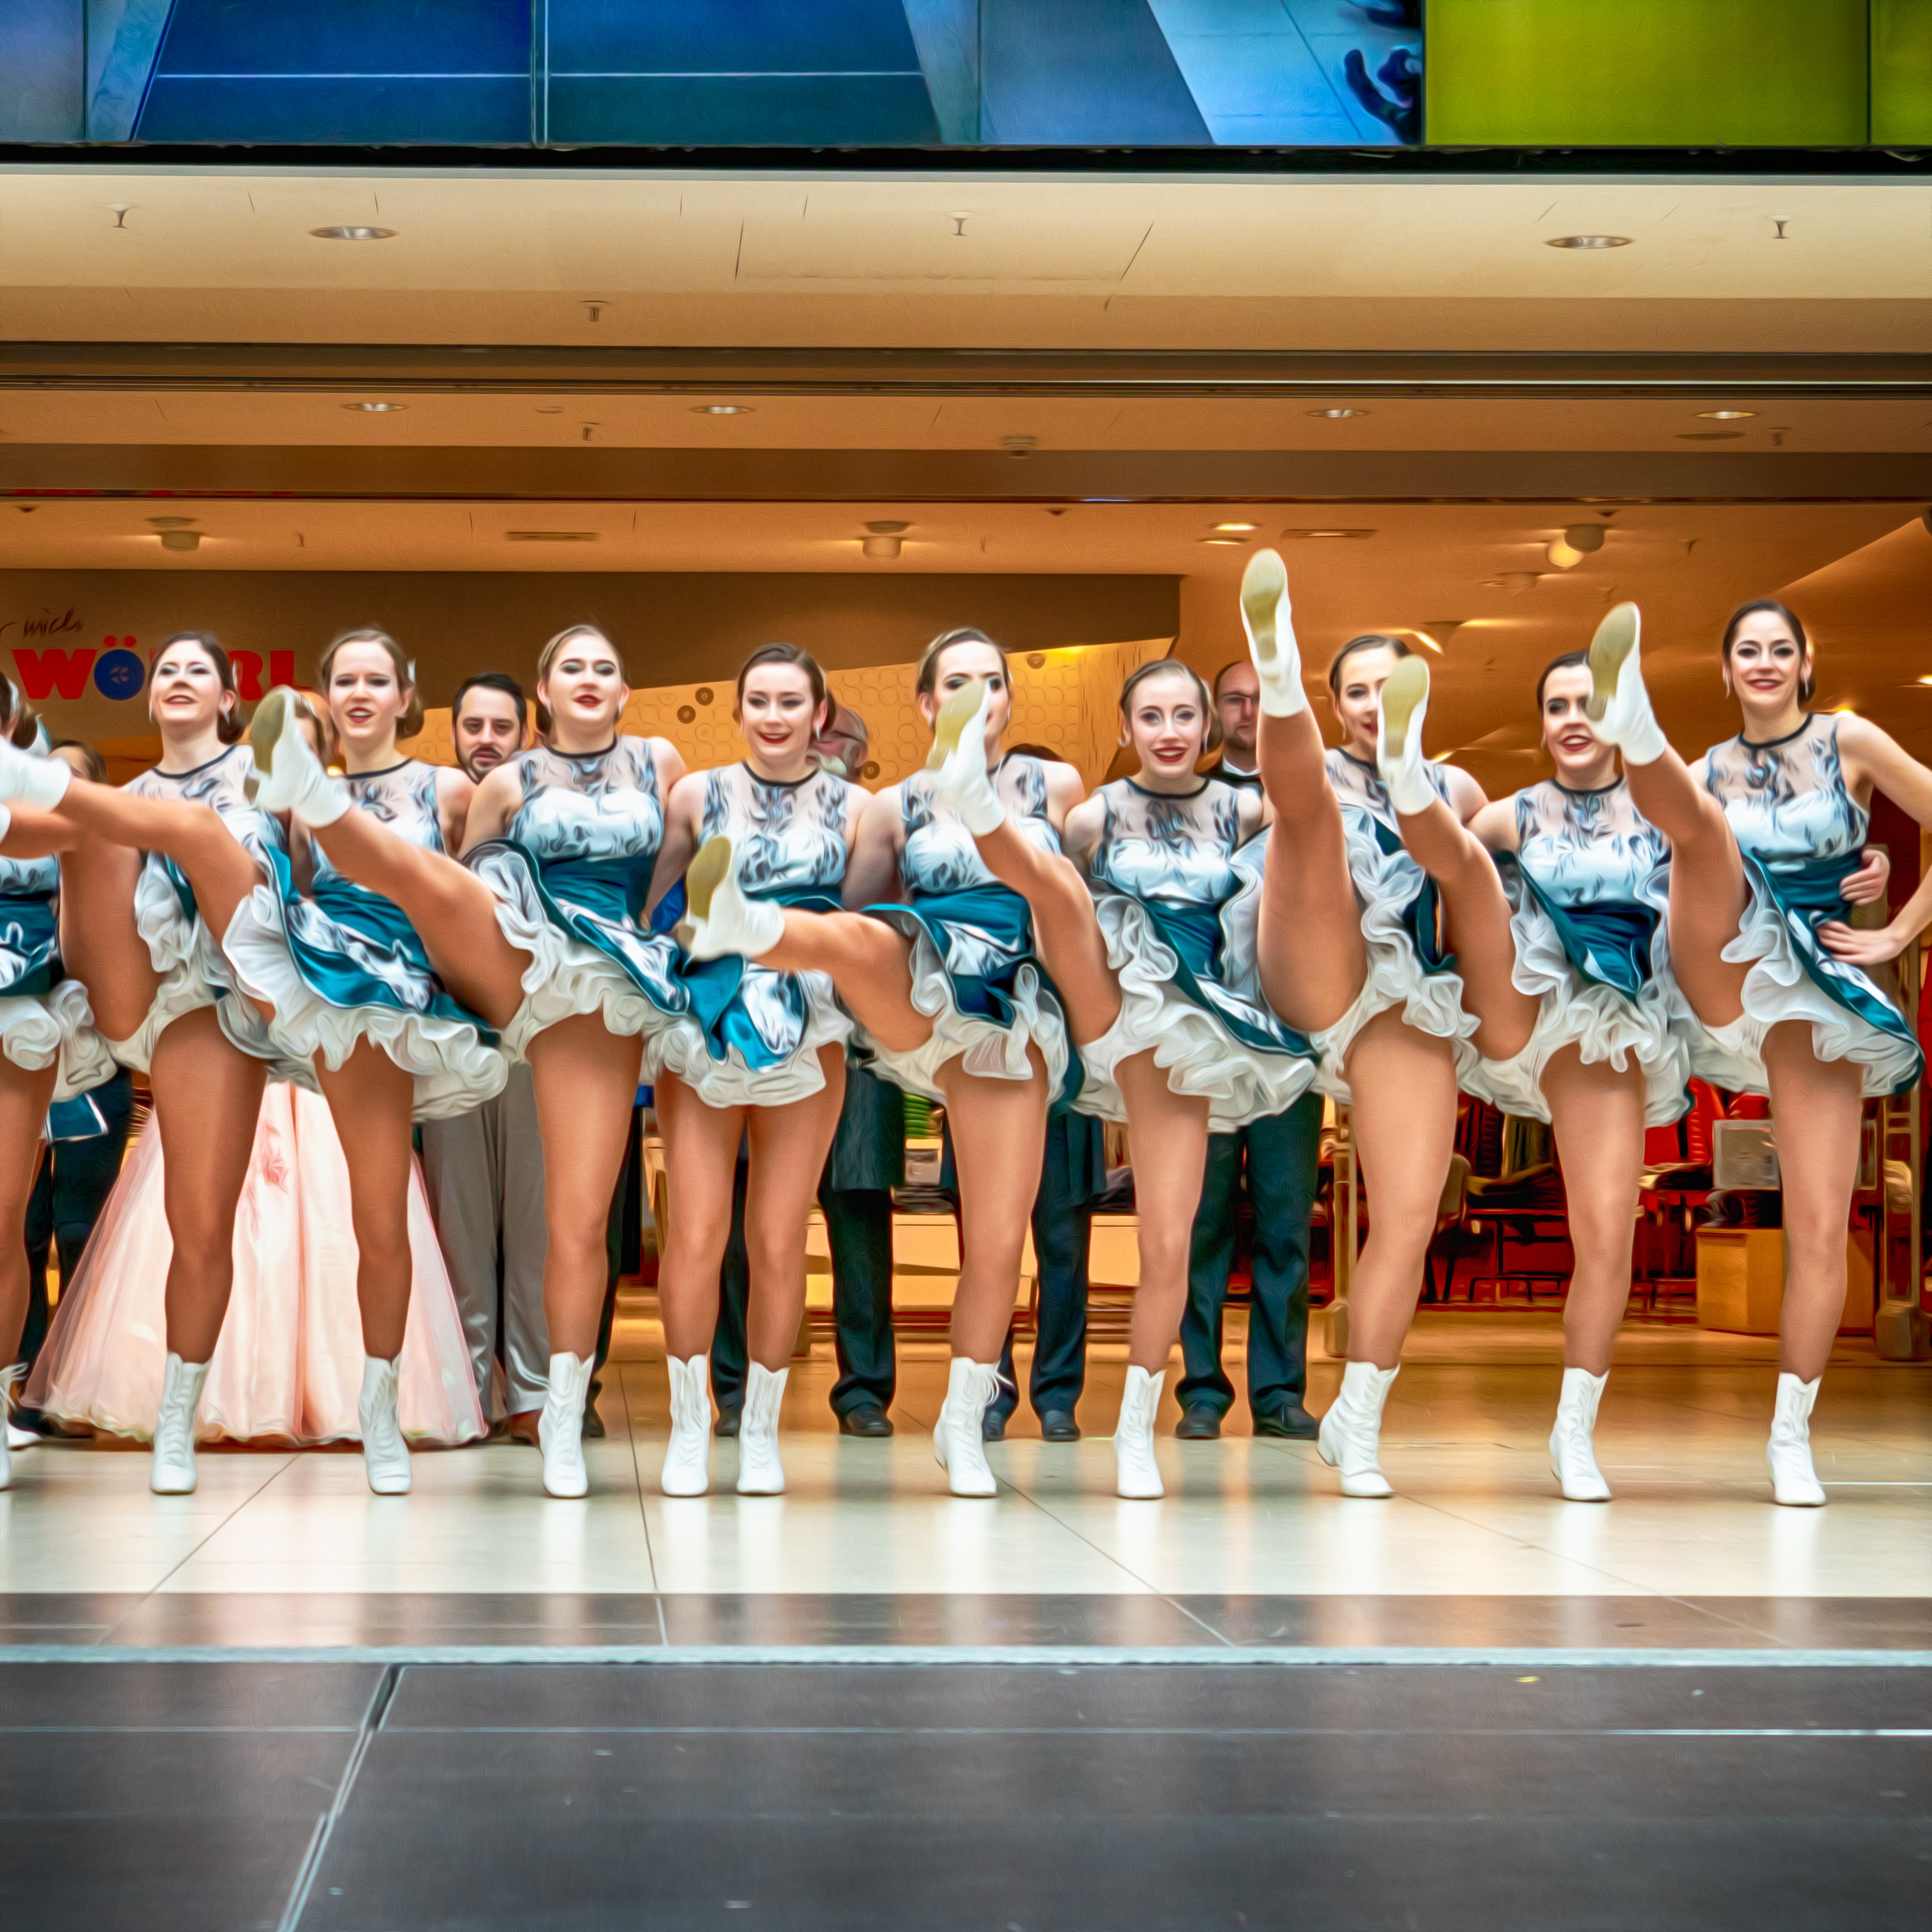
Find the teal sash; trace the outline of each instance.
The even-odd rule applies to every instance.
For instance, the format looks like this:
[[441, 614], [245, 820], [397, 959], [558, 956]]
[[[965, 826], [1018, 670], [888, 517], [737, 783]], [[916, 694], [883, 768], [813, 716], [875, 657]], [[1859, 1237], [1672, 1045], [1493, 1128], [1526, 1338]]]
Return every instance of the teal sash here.
[[58, 976], [57, 932], [52, 900], [44, 896], [0, 896], [0, 998], [44, 994], [51, 991]]

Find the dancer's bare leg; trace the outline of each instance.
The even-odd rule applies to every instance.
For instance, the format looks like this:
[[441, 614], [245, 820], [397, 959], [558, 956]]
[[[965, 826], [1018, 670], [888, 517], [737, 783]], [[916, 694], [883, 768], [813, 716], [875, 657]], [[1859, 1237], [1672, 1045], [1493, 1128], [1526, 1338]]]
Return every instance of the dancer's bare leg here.
[[542, 1297], [550, 1348], [586, 1359], [594, 1356], [608, 1278], [607, 1230], [610, 1205], [625, 1154], [640, 1070], [641, 1042], [638, 1037], [610, 1034], [598, 1015], [580, 1013], [545, 1028], [535, 1036], [528, 1049], [544, 1160], [544, 1208], [547, 1236]]
[[1847, 1283], [1846, 1256], [1850, 1210], [1856, 1175], [1862, 1108], [1861, 1068], [1851, 1061], [1820, 1062], [1814, 1052], [1809, 1022], [1789, 1022], [1771, 1028], [1763, 1046], [1780, 1174], [1787, 1266], [1780, 1328], [1780, 1368], [1808, 1382], [1819, 1376], [1826, 1365], [1842, 1316]]
[[350, 1181], [352, 1223], [358, 1250], [357, 1290], [365, 1354], [383, 1361], [393, 1360], [402, 1351], [412, 1278], [412, 1261], [408, 1231], [408, 1197], [412, 1144], [413, 1076], [366, 1038], [357, 1043], [340, 1070], [332, 1072], [318, 1054], [316, 1070], [345, 1156]]
[[937, 1076], [950, 1124], [960, 1191], [962, 1269], [952, 1310], [951, 1339], [952, 1355], [981, 1364], [998, 1361], [1016, 1302], [1024, 1245], [1044, 1160], [1048, 1098], [1045, 1068], [1036, 1048], [1028, 1048], [1033, 1076], [1025, 1082], [967, 1075], [958, 1058], [947, 1060]]
[[58, 1076], [57, 1062], [38, 1071], [26, 1070], [0, 1054], [0, 1369], [14, 1363], [19, 1349], [29, 1304], [30, 1273], [24, 1241], [25, 1217], [39, 1168], [46, 1114]]
[[666, 1071], [654, 1083], [655, 1106], [664, 1138], [667, 1168], [674, 1178], [666, 1250], [660, 1261], [658, 1288], [667, 1353], [680, 1360], [710, 1353], [718, 1314], [720, 1271], [730, 1228], [736, 1155], [749, 1108], [710, 1107], [677, 1076]]
[[1258, 963], [1263, 990], [1270, 1005], [1290, 1027], [1310, 1034], [1337, 1023], [1360, 993], [1366, 975], [1366, 955], [1358, 904], [1348, 868], [1341, 809], [1328, 780], [1320, 734], [1311, 714], [1305, 710], [1286, 717], [1262, 714], [1258, 734], [1258, 766], [1276, 817], [1267, 848], [1258, 938]]
[[396, 903], [413, 926], [436, 973], [459, 1000], [497, 1028], [512, 1019], [524, 998], [522, 978], [531, 964], [530, 956], [509, 943], [497, 919], [496, 896], [483, 880], [456, 861], [399, 837], [370, 814], [352, 810], [310, 834], [344, 876]]
[[1458, 1099], [1454, 1060], [1448, 1042], [1408, 1027], [1392, 1009], [1372, 1019], [1352, 1043], [1346, 1069], [1353, 1101], [1350, 1115], [1370, 1204], [1370, 1233], [1352, 1276], [1348, 1359], [1389, 1370], [1396, 1366], [1420, 1292], [1424, 1263], [1453, 1150]]
[[256, 1134], [266, 1070], [262, 1062], [243, 1053], [226, 1039], [212, 1006], [177, 1017], [162, 1031], [154, 1048], [148, 1075], [163, 1154], [164, 1208], [172, 1247], [164, 1290], [167, 1352], [190, 1364], [207, 1363], [218, 1340], [232, 1290], [236, 1219]]
[[75, 844], [61, 854], [59, 920], [62, 957], [67, 969], [86, 985], [98, 1028], [108, 1040], [126, 1040], [139, 1029], [159, 989], [160, 978], [136, 925], [134, 900], [142, 862], [140, 852], [78, 831]]
[[1646, 1089], [1642, 1071], [1633, 1064], [1620, 1073], [1606, 1061], [1585, 1064], [1578, 1047], [1571, 1045], [1553, 1057], [1542, 1073], [1541, 1089], [1551, 1111], [1554, 1136], [1562, 1160], [1574, 1266], [1564, 1307], [1564, 1364], [1598, 1375], [1607, 1374], [1629, 1298], [1639, 1178], [1642, 1164]]
[[1439, 800], [1420, 814], [1398, 814], [1398, 827], [1406, 848], [1438, 886], [1447, 916], [1448, 938], [1464, 988], [1464, 1007], [1479, 1021], [1474, 1043], [1486, 1058], [1510, 1059], [1528, 1043], [1538, 1013], [1539, 1000], [1515, 986], [1516, 951], [1509, 902], [1492, 857]]
[[1204, 1098], [1176, 1094], [1150, 1049], [1124, 1060], [1117, 1075], [1130, 1118], [1133, 1158], [1140, 1276], [1131, 1315], [1129, 1364], [1156, 1375], [1166, 1366], [1187, 1301], [1192, 1232], [1200, 1201], [1208, 1138], [1208, 1103]]
[[910, 999], [910, 941], [885, 922], [862, 914], [844, 912], [820, 914], [787, 908], [784, 913], [784, 936], [776, 945], [758, 955], [758, 964], [779, 971], [821, 970], [831, 977], [842, 1000], [874, 1040], [890, 1052], [910, 1052], [925, 1045], [932, 1035], [932, 1018], [919, 1012]]
[[1018, 830], [1010, 818], [989, 832], [976, 835], [975, 844], [988, 871], [1028, 901], [1036, 950], [1064, 1000], [1069, 1028], [1077, 1045], [1085, 1046], [1100, 1039], [1118, 1018], [1122, 1006], [1118, 982], [1108, 961], [1106, 944], [1095, 917], [1093, 896], [1074, 864], [1061, 856], [1046, 852]]
[[784, 1368], [793, 1354], [806, 1303], [806, 1225], [842, 1109], [846, 1078], [844, 1048], [834, 1046], [820, 1048], [818, 1058], [826, 1083], [821, 1092], [783, 1106], [752, 1107], [748, 1112], [749, 1162], [745, 1232], [748, 1268], [748, 1358], [776, 1373]]

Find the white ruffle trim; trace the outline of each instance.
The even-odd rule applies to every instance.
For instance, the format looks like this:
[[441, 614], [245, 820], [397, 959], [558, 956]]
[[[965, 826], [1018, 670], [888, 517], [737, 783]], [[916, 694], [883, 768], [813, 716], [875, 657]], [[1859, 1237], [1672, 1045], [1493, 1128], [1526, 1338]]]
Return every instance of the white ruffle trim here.
[[[1762, 1056], [1765, 1039], [1771, 1028], [1782, 1022], [1808, 1022], [1812, 1028], [1813, 1052], [1821, 1063], [1849, 1060], [1860, 1065], [1865, 1097], [1888, 1095], [1912, 1076], [1919, 1063], [1912, 1044], [1859, 1018], [1824, 992], [1810, 980], [1782, 913], [1746, 871], [1750, 896], [1737, 936], [1723, 949], [1724, 960], [1748, 966], [1742, 992], [1743, 1015], [1722, 1028], [1693, 1023], [1690, 1036], [1692, 1071], [1713, 1084], [1731, 1091], [1768, 1096], [1770, 1088]], [[1844, 968], [1844, 975], [1873, 998], [1892, 1004], [1868, 977], [1855, 968]]]
[[1105, 1035], [1079, 1049], [1085, 1079], [1073, 1105], [1077, 1111], [1124, 1124], [1128, 1117], [1117, 1076], [1122, 1061], [1150, 1049], [1174, 1094], [1208, 1100], [1210, 1132], [1224, 1134], [1287, 1110], [1314, 1084], [1318, 1065], [1312, 1058], [1255, 1050], [1238, 1039], [1217, 1016], [1188, 999], [1172, 982], [1179, 962], [1138, 901], [1111, 892], [1096, 900], [1096, 915], [1122, 995], [1121, 1012]]
[[360, 1040], [370, 1039], [415, 1078], [414, 1119], [447, 1118], [471, 1110], [501, 1091], [508, 1079], [508, 1062], [499, 1048], [484, 1044], [476, 1025], [431, 1014], [406, 1012], [386, 1006], [337, 1007], [316, 995], [301, 977], [286, 942], [280, 902], [272, 887], [262, 884], [241, 903], [223, 940], [223, 951], [244, 990], [275, 1010], [268, 1030], [278, 1052], [292, 1059], [310, 1061], [319, 1054], [331, 1070], [340, 1070]]
[[921, 1046], [908, 1052], [889, 1052], [859, 1029], [858, 1037], [872, 1057], [874, 1070], [904, 1090], [943, 1106], [946, 1097], [938, 1082], [938, 1071], [950, 1060], [960, 1058], [964, 1071], [974, 1077], [1025, 1082], [1033, 1076], [1028, 1046], [1037, 1046], [1046, 1068], [1049, 1104], [1058, 1099], [1064, 1085], [1070, 1058], [1069, 1036], [1058, 1002], [1032, 964], [1023, 964], [1016, 973], [1010, 997], [1017, 1012], [1010, 1027], [959, 1011], [954, 998], [951, 980], [930, 937], [915, 925], [909, 964], [911, 1001], [916, 1010], [934, 1021], [932, 1034]]
[[652, 1084], [665, 1072], [676, 1075], [707, 1105], [719, 1108], [742, 1106], [778, 1106], [806, 1099], [824, 1090], [826, 1082], [818, 1054], [824, 1046], [842, 1046], [855, 1035], [854, 1022], [838, 1004], [830, 977], [820, 971], [809, 971], [792, 975], [802, 984], [807, 1008], [800, 1042], [782, 1061], [761, 1069], [751, 1067], [734, 1047], [721, 1060], [712, 1056], [703, 1028], [692, 1016], [668, 1017], [661, 1028], [646, 1036], [644, 1052], [644, 1078]]
[[1462, 1083], [1467, 1091], [1509, 1114], [1548, 1123], [1552, 1117], [1540, 1086], [1544, 1070], [1558, 1052], [1576, 1045], [1586, 1065], [1607, 1062], [1621, 1073], [1635, 1060], [1646, 1083], [1646, 1126], [1669, 1126], [1687, 1110], [1690, 1063], [1689, 1010], [1669, 970], [1664, 926], [1660, 922], [1652, 941], [1652, 976], [1635, 1000], [1577, 972], [1564, 952], [1557, 929], [1544, 909], [1526, 894], [1511, 922], [1517, 955], [1512, 979], [1520, 991], [1540, 998], [1540, 1007], [1528, 1044], [1508, 1061], [1481, 1058]]
[[56, 1104], [92, 1090], [112, 1076], [116, 1065], [106, 1042], [95, 1029], [85, 987], [78, 980], [61, 980], [47, 994], [0, 998], [0, 1054], [30, 1072], [43, 1070], [58, 1058], [58, 1070], [52, 1099]]
[[501, 1035], [502, 1051], [512, 1060], [522, 1060], [534, 1035], [561, 1020], [582, 1014], [598, 1014], [606, 1030], [619, 1037], [650, 1034], [670, 1024], [673, 1017], [661, 1010], [613, 959], [554, 924], [535, 890], [525, 863], [500, 850], [484, 850], [472, 862], [472, 868], [496, 896], [498, 923], [510, 944], [530, 956], [531, 964], [521, 976], [525, 998]]
[[1360, 808], [1343, 805], [1346, 850], [1359, 904], [1366, 956], [1365, 982], [1354, 1002], [1334, 1025], [1310, 1036], [1321, 1056], [1318, 1089], [1342, 1105], [1351, 1103], [1346, 1064], [1354, 1041], [1369, 1022], [1384, 1011], [1399, 1007], [1405, 1024], [1450, 1042], [1460, 1084], [1466, 1084], [1479, 1058], [1472, 1040], [1478, 1022], [1462, 1008], [1462, 980], [1454, 972], [1425, 974], [1402, 918], [1402, 910], [1423, 887], [1426, 875], [1406, 851], [1384, 854], [1375, 838], [1372, 818]]

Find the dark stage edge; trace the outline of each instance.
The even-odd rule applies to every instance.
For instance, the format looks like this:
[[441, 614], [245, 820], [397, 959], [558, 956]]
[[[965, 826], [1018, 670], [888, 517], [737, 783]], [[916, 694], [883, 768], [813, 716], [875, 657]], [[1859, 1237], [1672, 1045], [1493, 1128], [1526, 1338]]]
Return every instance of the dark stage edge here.
[[706, 1665], [676, 1667], [0, 1661], [0, 1890], [10, 1924], [146, 1932], [182, 1926], [295, 1932], [602, 1932], [605, 1928], [784, 1927], [787, 1932], [1303, 1927], [1462, 1932], [1563, 1927], [1669, 1932], [1923, 1928], [1932, 1874], [1932, 1670], [1905, 1669], [1283, 1668], [1241, 1659], [1221, 1667]]

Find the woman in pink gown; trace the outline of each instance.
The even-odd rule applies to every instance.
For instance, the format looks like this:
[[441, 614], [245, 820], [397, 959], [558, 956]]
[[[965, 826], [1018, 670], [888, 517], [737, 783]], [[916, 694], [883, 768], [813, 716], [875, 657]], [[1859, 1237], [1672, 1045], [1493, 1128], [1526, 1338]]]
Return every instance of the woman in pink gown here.
[[[266, 1086], [235, 1226], [233, 1290], [202, 1396], [196, 1433], [201, 1438], [305, 1444], [361, 1438], [357, 1405], [364, 1361], [346, 1166], [326, 1102], [298, 1087], [278, 1082]], [[28, 1400], [59, 1419], [145, 1440], [152, 1436], [160, 1400], [166, 1348], [163, 1299], [171, 1244], [164, 1206], [161, 1139], [151, 1118], [129, 1156], [37, 1360]], [[413, 1275], [399, 1380], [400, 1423], [413, 1443], [454, 1446], [486, 1434], [457, 1308], [417, 1168], [412, 1162], [408, 1213]]]

